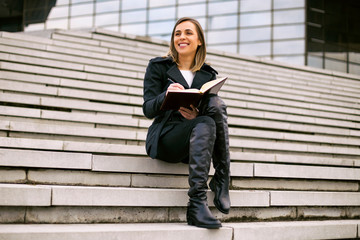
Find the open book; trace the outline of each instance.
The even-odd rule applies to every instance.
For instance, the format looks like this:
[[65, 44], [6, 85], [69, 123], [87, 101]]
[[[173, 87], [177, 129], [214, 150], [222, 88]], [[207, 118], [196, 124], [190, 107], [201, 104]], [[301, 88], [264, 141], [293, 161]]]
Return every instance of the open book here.
[[161, 107], [161, 110], [177, 110], [181, 107], [185, 107], [190, 108], [190, 105], [197, 107], [201, 100], [204, 95], [210, 93], [217, 94], [220, 89], [224, 84], [227, 77], [219, 78], [208, 82], [203, 85], [200, 90], [196, 89], [173, 90], [169, 90]]

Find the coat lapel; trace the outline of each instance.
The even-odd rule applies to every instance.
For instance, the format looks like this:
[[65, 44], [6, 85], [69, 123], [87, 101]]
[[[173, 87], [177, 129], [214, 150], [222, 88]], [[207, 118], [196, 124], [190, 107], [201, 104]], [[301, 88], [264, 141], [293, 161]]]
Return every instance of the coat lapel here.
[[176, 64], [174, 64], [167, 72], [169, 78], [173, 81], [179, 83], [185, 87], [185, 88], [189, 88], [189, 87], [186, 81], [181, 73], [179, 69], [178, 69]]
[[211, 80], [212, 80], [213, 75], [210, 73], [206, 71], [201, 69], [202, 70], [197, 71], [194, 78], [191, 88], [195, 88], [200, 89], [203, 84]]

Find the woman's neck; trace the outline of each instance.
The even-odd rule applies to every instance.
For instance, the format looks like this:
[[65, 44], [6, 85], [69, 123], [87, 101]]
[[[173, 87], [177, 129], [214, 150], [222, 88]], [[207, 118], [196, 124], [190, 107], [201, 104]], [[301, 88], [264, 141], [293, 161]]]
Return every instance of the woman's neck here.
[[194, 60], [194, 56], [179, 56], [179, 61], [178, 68], [181, 70], [190, 70], [191, 68], [191, 66]]

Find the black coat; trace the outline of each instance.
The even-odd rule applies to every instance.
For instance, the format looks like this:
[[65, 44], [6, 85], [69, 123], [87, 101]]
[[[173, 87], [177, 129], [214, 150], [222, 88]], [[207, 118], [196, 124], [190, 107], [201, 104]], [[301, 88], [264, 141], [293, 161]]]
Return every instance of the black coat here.
[[[161, 57], [156, 57], [158, 58], [151, 59], [146, 70], [144, 81], [144, 92], [143, 99], [144, 97], [143, 110], [144, 114], [147, 118], [151, 119], [155, 118], [152, 124], [149, 128], [146, 140], [146, 150], [148, 155], [152, 158], [157, 158], [157, 148], [159, 137], [163, 129], [164, 125], [169, 118], [173, 111], [165, 111], [159, 110], [165, 98], [167, 88], [172, 83], [171, 81], [182, 84], [186, 89], [190, 88], [177, 66], [170, 57], [165, 58]], [[216, 79], [217, 72], [211, 66], [204, 64], [200, 70], [196, 72], [191, 88], [195, 88], [200, 89], [203, 84], [211, 80]]]

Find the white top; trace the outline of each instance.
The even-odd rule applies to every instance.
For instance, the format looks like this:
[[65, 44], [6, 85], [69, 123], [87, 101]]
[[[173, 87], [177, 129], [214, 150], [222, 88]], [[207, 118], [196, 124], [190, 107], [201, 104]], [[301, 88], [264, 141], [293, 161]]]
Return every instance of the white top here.
[[180, 70], [180, 71], [182, 74], [184, 78], [188, 84], [189, 87], [191, 87], [195, 74], [195, 73], [189, 70]]

